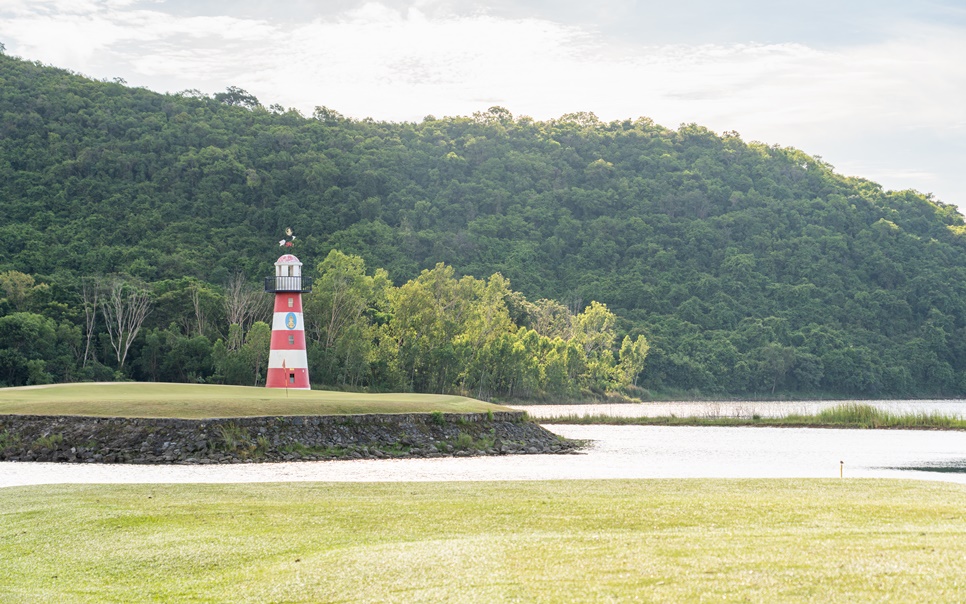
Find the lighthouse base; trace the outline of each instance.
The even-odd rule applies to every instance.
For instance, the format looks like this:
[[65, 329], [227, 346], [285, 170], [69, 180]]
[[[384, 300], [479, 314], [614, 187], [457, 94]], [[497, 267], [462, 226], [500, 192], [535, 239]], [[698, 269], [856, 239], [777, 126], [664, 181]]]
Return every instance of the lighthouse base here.
[[307, 368], [269, 368], [267, 372], [266, 383], [266, 388], [282, 388], [304, 390], [311, 390]]

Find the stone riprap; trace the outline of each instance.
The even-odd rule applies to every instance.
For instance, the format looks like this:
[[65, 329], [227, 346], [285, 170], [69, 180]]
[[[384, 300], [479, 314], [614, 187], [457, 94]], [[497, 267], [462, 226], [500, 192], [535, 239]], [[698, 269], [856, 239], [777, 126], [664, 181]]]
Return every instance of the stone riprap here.
[[485, 414], [408, 414], [221, 418], [197, 420], [149, 418], [107, 418], [103, 417], [0, 415], [0, 460], [87, 463], [164, 463], [196, 464], [338, 459], [390, 458], [555, 453], [569, 453], [579, 448], [580, 443], [557, 436], [528, 419], [520, 412], [496, 412]]

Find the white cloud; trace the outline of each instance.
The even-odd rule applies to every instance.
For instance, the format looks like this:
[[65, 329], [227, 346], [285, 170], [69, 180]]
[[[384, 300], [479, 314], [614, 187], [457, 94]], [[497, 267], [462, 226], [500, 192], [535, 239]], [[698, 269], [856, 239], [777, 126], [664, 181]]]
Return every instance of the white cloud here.
[[[400, 11], [375, 1], [337, 15], [294, 24], [228, 16], [176, 16], [159, 3], [130, 0], [9, 0], [0, 7], [0, 37], [10, 52], [101, 77], [123, 76], [131, 84], [172, 91], [195, 87], [212, 93], [231, 85], [242, 86], [266, 104], [278, 103], [310, 113], [316, 105], [326, 105], [352, 117], [416, 121], [427, 115], [466, 115], [498, 103], [519, 114], [546, 120], [573, 111], [593, 111], [603, 119], [647, 116], [670, 127], [693, 121], [718, 131], [737, 130], [746, 138], [799, 147], [834, 161], [839, 153], [845, 163], [916, 182], [951, 183], [954, 175], [938, 176], [928, 161], [896, 153], [891, 165], [886, 149], [863, 147], [864, 138], [882, 139], [882, 132], [938, 138], [966, 128], [966, 105], [960, 100], [966, 88], [966, 35], [954, 27], [901, 24], [885, 42], [820, 50], [803, 43], [651, 46], [614, 41], [595, 31], [538, 19], [516, 19], [448, 12], [444, 2], [425, 0]], [[966, 183], [948, 189], [966, 204]]]
[[[43, 61], [99, 77], [107, 75], [96, 72], [106, 66], [134, 62], [126, 54], [151, 52], [157, 42], [173, 41], [184, 35], [197, 40], [240, 41], [257, 41], [276, 34], [275, 30], [265, 22], [223, 16], [213, 17], [177, 17], [158, 10], [134, 9], [129, 7], [143, 3], [138, 0], [42, 0], [38, 2], [15, 2], [11, 7], [3, 6], [0, 16], [0, 36], [12, 42], [7, 49], [29, 58]], [[226, 56], [217, 56], [218, 60], [225, 62]], [[137, 73], [124, 75], [137, 79]]]
[[[898, 119], [915, 126], [963, 125], [964, 106], [947, 100], [966, 89], [966, 74], [959, 59], [966, 55], [966, 36], [955, 30], [909, 28], [903, 37], [877, 45], [822, 52], [800, 44], [753, 44], [686, 46], [616, 46], [592, 32], [537, 19], [503, 19], [487, 16], [429, 16], [416, 7], [400, 11], [373, 1], [328, 20], [319, 19], [288, 28], [258, 20], [229, 17], [180, 17], [160, 11], [134, 8], [137, 0], [50, 0], [39, 2], [15, 2], [4, 9], [10, 16], [0, 32], [21, 54], [84, 71], [87, 63], [131, 62], [140, 73], [120, 74], [130, 79], [191, 73], [194, 79], [209, 78], [216, 89], [244, 80], [254, 93], [307, 110], [324, 102], [352, 116], [415, 120], [427, 112], [468, 113], [480, 108], [471, 105], [479, 98], [504, 98], [513, 111], [551, 118], [565, 111], [588, 110], [610, 118], [650, 115], [659, 121], [746, 120], [751, 117], [762, 124], [794, 122], [820, 124], [849, 119], [869, 120]], [[413, 114], [404, 113], [410, 104], [425, 107]]]

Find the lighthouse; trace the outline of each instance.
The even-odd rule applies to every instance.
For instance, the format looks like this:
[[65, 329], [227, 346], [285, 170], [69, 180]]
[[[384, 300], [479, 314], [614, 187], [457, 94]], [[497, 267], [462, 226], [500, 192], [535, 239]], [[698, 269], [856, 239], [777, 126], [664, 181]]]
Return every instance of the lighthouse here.
[[275, 262], [275, 276], [266, 278], [264, 291], [275, 294], [271, 341], [266, 382], [267, 388], [310, 389], [307, 361], [301, 294], [311, 292], [312, 277], [303, 277], [301, 273], [302, 265], [298, 258], [291, 254], [284, 254]]

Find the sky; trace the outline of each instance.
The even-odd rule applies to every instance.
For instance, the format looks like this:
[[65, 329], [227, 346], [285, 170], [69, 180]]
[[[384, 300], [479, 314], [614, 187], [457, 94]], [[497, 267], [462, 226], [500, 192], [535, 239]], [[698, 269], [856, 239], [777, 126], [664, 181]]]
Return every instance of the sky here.
[[127, 84], [167, 93], [195, 89], [210, 95], [235, 85], [256, 96], [264, 106], [276, 104], [310, 115], [320, 105], [350, 117], [392, 121], [420, 121], [426, 116], [469, 115], [498, 105], [517, 115], [547, 121], [572, 112], [592, 112], [605, 121], [647, 117], [668, 128], [695, 122], [716, 132], [737, 131], [744, 140], [798, 148], [833, 165], [838, 173], [867, 178], [893, 190], [914, 189], [966, 209], [966, 0], [674, 0], [327, 0], [0, 0], [0, 40], [8, 54], [75, 71], [96, 79], [122, 78]]

